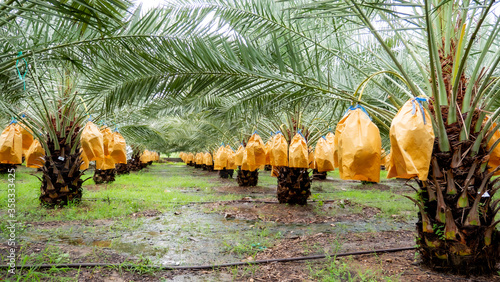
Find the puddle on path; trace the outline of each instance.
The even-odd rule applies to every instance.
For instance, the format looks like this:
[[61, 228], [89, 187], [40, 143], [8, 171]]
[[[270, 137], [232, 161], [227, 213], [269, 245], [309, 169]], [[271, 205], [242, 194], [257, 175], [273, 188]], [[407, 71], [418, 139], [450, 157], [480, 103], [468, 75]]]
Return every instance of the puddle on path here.
[[[77, 246], [83, 246], [112, 249], [127, 256], [150, 258], [154, 264], [173, 265], [189, 265], [212, 264], [240, 261], [246, 256], [230, 252], [238, 245], [245, 244], [258, 244], [260, 240], [267, 240], [278, 237], [289, 238], [320, 233], [375, 232], [393, 230], [413, 230], [415, 222], [403, 223], [393, 222], [387, 219], [375, 218], [365, 221], [351, 221], [317, 224], [285, 224], [272, 222], [252, 221], [236, 219], [226, 220], [223, 215], [212, 213], [208, 214], [196, 210], [192, 207], [183, 206], [178, 209], [179, 215], [165, 214], [157, 217], [143, 218], [140, 225], [118, 233], [104, 229], [94, 228], [89, 233], [84, 225], [76, 229], [74, 225], [69, 232], [62, 235], [51, 236], [51, 232], [62, 232], [49, 230], [33, 230], [26, 239], [30, 241], [47, 241], [49, 237], [53, 243]], [[265, 238], [260, 237], [256, 234], [264, 234]]]

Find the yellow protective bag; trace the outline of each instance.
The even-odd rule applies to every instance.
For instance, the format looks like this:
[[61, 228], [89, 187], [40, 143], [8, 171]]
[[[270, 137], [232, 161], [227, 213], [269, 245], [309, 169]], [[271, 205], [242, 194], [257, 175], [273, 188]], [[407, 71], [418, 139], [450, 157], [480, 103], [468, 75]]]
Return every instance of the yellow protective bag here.
[[110, 156], [112, 149], [114, 140], [112, 131], [111, 130], [109, 127], [102, 127], [100, 130], [103, 135], [103, 142], [104, 156]]
[[204, 155], [204, 161], [203, 159], [204, 164], [208, 166], [212, 166], [213, 164], [212, 159], [212, 155], [208, 152], [207, 151]]
[[[326, 138], [327, 137], [320, 137], [317, 143], [314, 154], [315, 159], [318, 172], [331, 171], [335, 170], [334, 169], [334, 164], [332, 147], [331, 145]], [[333, 142], [333, 137], [332, 140]]]
[[424, 98], [412, 98], [404, 104], [392, 121], [390, 129], [391, 153], [391, 169], [386, 178], [411, 178], [416, 176], [422, 181], [426, 181], [428, 175], [435, 136], [433, 130], [431, 118], [429, 114], [420, 103], [427, 100]]
[[202, 165], [203, 163], [203, 153], [197, 153], [195, 156], [195, 163], [198, 165]]
[[23, 154], [22, 145], [22, 134], [20, 130], [20, 126], [16, 123], [12, 123], [5, 128], [0, 136], [0, 163], [9, 164], [22, 164], [22, 152]]
[[345, 120], [347, 119], [348, 115], [345, 115], [337, 124], [334, 137], [334, 147], [333, 151], [334, 155], [334, 167], [339, 168], [339, 172], [340, 171], [339, 158], [339, 142], [342, 131], [343, 132], [345, 125]]
[[31, 132], [32, 131], [27, 128], [22, 127], [24, 126], [19, 125], [20, 130], [22, 135], [22, 145], [23, 155], [29, 150], [31, 146], [34, 141], [34, 138]]
[[272, 151], [274, 163], [273, 161], [272, 165], [276, 167], [281, 166], [288, 166], [288, 144], [284, 136], [281, 132], [278, 131], [275, 136], [274, 139]]
[[243, 161], [243, 156], [245, 151], [245, 147], [244, 149], [243, 145], [240, 145], [238, 149], [235, 154], [235, 165], [237, 166], [241, 166]]
[[187, 156], [187, 162], [185, 163], [194, 162], [194, 154], [190, 152]]
[[226, 148], [222, 145], [221, 145], [217, 151], [214, 160], [214, 170], [223, 170], [227, 165], [227, 157], [228, 157]]
[[368, 115], [360, 105], [355, 107], [350, 107], [346, 118], [343, 123], [344, 127], [340, 134], [338, 146], [339, 170], [341, 179], [348, 180], [357, 180], [373, 182], [380, 182], [380, 176], [381, 137], [378, 127], [373, 123]]
[[44, 158], [45, 156], [45, 152], [43, 148], [38, 140], [34, 140], [31, 145], [29, 149], [27, 150], [25, 156], [26, 154], [25, 162], [26, 160], [26, 167], [37, 168], [39, 168], [43, 166], [45, 162]]
[[[493, 170], [500, 165], [500, 144], [494, 148], [490, 154], [490, 157], [488, 162], [488, 166], [490, 166], [489, 172]], [[490, 149], [500, 137], [500, 130], [497, 130], [497, 131], [493, 133], [493, 135], [487, 145], [487, 149], [490, 150]], [[496, 127], [498, 123], [492, 123], [492, 128]], [[498, 171], [493, 175], [500, 175], [500, 171]], [[487, 121], [490, 117], [486, 117], [483, 123]]]
[[145, 150], [140, 157], [141, 164], [142, 163], [149, 163], [147, 162], [151, 161], [151, 152], [149, 150]]
[[302, 168], [309, 168], [309, 157], [307, 144], [305, 139], [301, 133], [296, 133], [291, 142], [289, 148], [289, 167]]
[[260, 167], [256, 165], [252, 165], [248, 164], [248, 153], [246, 149], [245, 148], [243, 155], [242, 163], [241, 168], [243, 170], [254, 171]]
[[226, 146], [227, 156], [227, 162], [226, 169], [231, 170], [237, 169], [237, 167], [235, 163], [235, 153], [232, 148], [228, 145]]
[[97, 126], [93, 123], [89, 121], [84, 128], [81, 137], [81, 146], [87, 157], [89, 161], [100, 160], [104, 160], [104, 144], [103, 135]]
[[331, 132], [329, 132], [325, 137], [327, 142], [329, 145], [331, 150], [333, 163], [332, 164], [334, 167], [335, 168], [334, 156], [335, 150], [335, 135]]
[[89, 168], [89, 161], [82, 148], [80, 150], [81, 154], [82, 162], [83, 160], [82, 164], [81, 164], [79, 169], [81, 170], [85, 170]]
[[114, 132], [113, 135], [113, 143], [111, 151], [111, 157], [114, 159], [115, 163], [127, 164], [126, 147], [126, 142], [122, 135], [118, 132]]
[[260, 136], [255, 132], [250, 138], [246, 147], [247, 153], [247, 161], [249, 166], [251, 167], [256, 166], [265, 165], [266, 161], [266, 159], [265, 146]]
[[104, 160], [96, 160], [96, 169], [103, 170], [115, 169], [115, 160], [109, 155], [108, 155], [104, 157]]
[[180, 152], [179, 155], [179, 156], [183, 162], [186, 162], [185, 153], [184, 152]]

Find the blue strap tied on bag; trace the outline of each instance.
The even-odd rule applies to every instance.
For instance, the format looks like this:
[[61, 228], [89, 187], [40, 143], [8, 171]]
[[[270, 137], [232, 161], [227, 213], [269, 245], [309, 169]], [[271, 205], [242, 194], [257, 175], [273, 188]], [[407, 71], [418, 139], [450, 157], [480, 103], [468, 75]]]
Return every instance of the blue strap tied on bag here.
[[298, 134], [299, 134], [303, 137], [307, 144], [307, 140], [304, 136], [301, 131], [303, 130], [298, 130]]
[[345, 111], [344, 116], [350, 111], [356, 110], [357, 109], [361, 109], [370, 119], [371, 120], [372, 120], [370, 116], [364, 107], [358, 104], [355, 106], [350, 106], [346, 112]]
[[424, 124], [425, 126], [426, 122], [426, 121], [424, 109], [422, 104], [420, 103], [425, 102], [427, 102], [427, 100], [426, 98], [416, 97], [411, 100], [412, 104], [412, 115], [414, 115], [416, 111], [415, 103], [417, 103], [418, 104], [420, 109], [422, 113]]

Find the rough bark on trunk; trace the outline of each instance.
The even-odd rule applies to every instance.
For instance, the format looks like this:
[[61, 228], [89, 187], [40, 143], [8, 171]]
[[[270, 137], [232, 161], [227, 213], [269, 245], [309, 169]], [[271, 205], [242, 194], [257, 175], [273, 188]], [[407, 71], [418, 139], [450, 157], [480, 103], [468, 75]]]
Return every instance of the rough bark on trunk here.
[[245, 170], [241, 170], [241, 168], [239, 168], [237, 172], [237, 181], [239, 185], [240, 186], [244, 187], [253, 186], [257, 186], [258, 182], [258, 177], [259, 173], [257, 169], [253, 171]]
[[278, 167], [279, 172], [278, 176], [278, 180], [277, 195], [279, 203], [283, 203], [305, 205], [307, 204], [307, 200], [311, 194], [310, 189], [312, 181], [306, 168], [298, 168], [282, 167]]
[[93, 179], [96, 184], [108, 183], [113, 182], [115, 181], [116, 171], [115, 169], [101, 170], [96, 169], [94, 173]]

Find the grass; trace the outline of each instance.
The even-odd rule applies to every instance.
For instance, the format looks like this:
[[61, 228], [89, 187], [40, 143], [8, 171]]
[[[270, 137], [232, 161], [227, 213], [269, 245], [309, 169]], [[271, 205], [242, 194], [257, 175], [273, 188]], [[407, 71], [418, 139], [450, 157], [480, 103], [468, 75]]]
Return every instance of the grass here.
[[[106, 234], [117, 236], [124, 232], [132, 230], [143, 224], [142, 219], [131, 215], [147, 211], [155, 210], [161, 213], [174, 213], [183, 203], [203, 201], [215, 201], [241, 199], [243, 195], [217, 193], [213, 188], [222, 185], [236, 185], [235, 181], [216, 181], [218, 176], [177, 164], [155, 164], [144, 171], [117, 176], [116, 181], [110, 184], [96, 185], [91, 178], [84, 183], [83, 201], [77, 205], [70, 205], [64, 208], [46, 209], [39, 205], [40, 181], [31, 174], [42, 176], [33, 169], [18, 166], [16, 173], [16, 215], [19, 223], [16, 232], [21, 237], [31, 222], [78, 222], [67, 225], [58, 224], [51, 228], [37, 228], [37, 234], [57, 238], [64, 238], [76, 232], [84, 232], [92, 234]], [[410, 201], [394, 193], [393, 189], [386, 191], [365, 189], [360, 190], [356, 183], [349, 182], [315, 181], [312, 187], [312, 199], [319, 201], [330, 200], [339, 200], [339, 206], [330, 212], [337, 212], [347, 200], [358, 205], [352, 205], [346, 212], [363, 213], [362, 206], [376, 207], [382, 211], [378, 216], [387, 217], [395, 215], [413, 218], [418, 211]], [[283, 235], [278, 232], [271, 232], [263, 222], [257, 222], [254, 229], [224, 235], [225, 251], [236, 254], [242, 257], [254, 256], [259, 252], [273, 246]], [[52, 247], [48, 247], [40, 253], [28, 255], [24, 254], [20, 257], [22, 262], [26, 264], [46, 262], [57, 263], [67, 262], [68, 256]], [[59, 276], [57, 281], [67, 279], [60, 276], [68, 276], [66, 269], [43, 270], [31, 269], [23, 271], [23, 280], [54, 280], [54, 276]], [[334, 278], [348, 277], [348, 268], [344, 265], [332, 262], [325, 271], [315, 270], [314, 278], [328, 281]], [[0, 179], [0, 215], [5, 216], [7, 208], [7, 178]], [[278, 181], [267, 171], [261, 171], [259, 175], [259, 187], [275, 187]], [[203, 233], [209, 233], [209, 227], [195, 224], [186, 224], [179, 227]], [[0, 224], [0, 239], [8, 236], [7, 223], [3, 220]], [[79, 226], [78, 221], [93, 223], [97, 220], [109, 220], [114, 224], [83, 224]], [[143, 269], [139, 263], [133, 272], [149, 274], [149, 270]], [[258, 271], [258, 267], [252, 266], [242, 271], [251, 273]], [[327, 174], [338, 180], [338, 170]], [[373, 277], [368, 272], [355, 277]], [[385, 172], [381, 171], [381, 177], [385, 180]], [[318, 201], [317, 206], [321, 207], [323, 203]], [[86, 177], [92, 176], [89, 170]], [[275, 197], [273, 194], [265, 197]]]
[[352, 262], [353, 258], [352, 257], [337, 259], [334, 257], [327, 257], [325, 262], [317, 263], [311, 262], [307, 262], [307, 266], [311, 276], [316, 281], [349, 281], [358, 282], [395, 281], [399, 281], [399, 275], [389, 276], [384, 275], [383, 267], [372, 269], [361, 269], [358, 267], [354, 267]]

